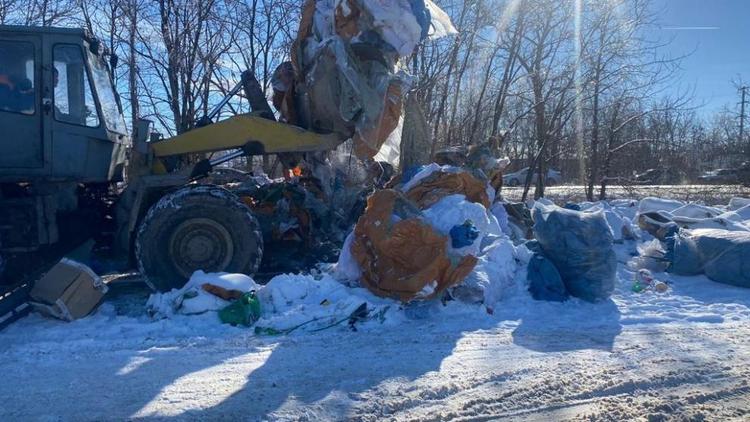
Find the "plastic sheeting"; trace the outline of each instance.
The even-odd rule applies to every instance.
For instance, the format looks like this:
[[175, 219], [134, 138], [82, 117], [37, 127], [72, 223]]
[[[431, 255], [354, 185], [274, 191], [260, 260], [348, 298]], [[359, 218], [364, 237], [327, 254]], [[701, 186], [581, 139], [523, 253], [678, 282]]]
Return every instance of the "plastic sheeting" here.
[[554, 301], [561, 302], [567, 300], [569, 297], [564, 283], [557, 269], [553, 263], [542, 254], [534, 254], [528, 266], [527, 276], [529, 284], [529, 292], [535, 300]]
[[407, 197], [418, 205], [422, 210], [430, 207], [445, 197], [454, 194], [463, 194], [469, 201], [481, 204], [487, 210], [490, 206], [490, 199], [487, 190], [487, 184], [465, 171], [446, 171], [441, 168], [424, 177], [419, 174], [413, 178], [411, 182], [412, 187], [408, 189], [404, 188]]
[[670, 271], [679, 275], [691, 275], [704, 274], [713, 280], [721, 283], [750, 288], [750, 233], [715, 229], [698, 229], [694, 230], [682, 230], [675, 236], [673, 245], [667, 252], [667, 256], [671, 261]]
[[404, 97], [411, 83], [411, 77], [399, 69], [400, 60], [411, 55], [418, 43], [431, 32], [433, 37], [452, 34], [450, 20], [433, 2], [418, 0], [308, 0], [304, 5], [298, 36], [292, 48], [292, 62], [297, 74], [296, 99], [299, 121], [294, 123], [314, 130], [338, 133], [343, 141], [352, 138], [354, 142], [354, 152], [361, 159], [377, 158], [396, 166], [398, 161], [396, 145], [400, 143], [400, 123], [402, 116]]
[[433, 2], [430, 0], [425, 0], [424, 2], [431, 16], [431, 28], [429, 34], [430, 38], [433, 39], [441, 38], [449, 35], [453, 35], [459, 33], [453, 25], [449, 16]]

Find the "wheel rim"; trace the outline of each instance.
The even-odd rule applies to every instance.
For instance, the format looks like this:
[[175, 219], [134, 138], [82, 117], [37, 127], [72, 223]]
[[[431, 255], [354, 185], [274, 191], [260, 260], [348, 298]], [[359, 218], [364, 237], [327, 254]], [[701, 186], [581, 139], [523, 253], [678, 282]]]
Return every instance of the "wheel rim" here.
[[227, 229], [214, 220], [203, 218], [195, 218], [184, 221], [176, 227], [171, 236], [169, 244], [169, 252], [175, 268], [182, 277], [189, 278], [195, 270], [200, 270], [211, 272], [217, 272], [224, 271], [232, 260], [234, 252], [234, 247], [231, 235]]

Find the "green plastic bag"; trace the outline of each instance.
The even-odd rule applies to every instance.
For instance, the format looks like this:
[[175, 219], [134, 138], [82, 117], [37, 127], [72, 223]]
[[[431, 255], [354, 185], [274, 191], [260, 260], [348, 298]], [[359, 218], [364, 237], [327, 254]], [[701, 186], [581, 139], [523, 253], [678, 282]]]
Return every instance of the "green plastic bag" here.
[[244, 294], [236, 301], [219, 311], [219, 317], [222, 323], [229, 324], [233, 326], [242, 325], [248, 327], [253, 325], [261, 316], [261, 308], [260, 303], [254, 291], [252, 291]]

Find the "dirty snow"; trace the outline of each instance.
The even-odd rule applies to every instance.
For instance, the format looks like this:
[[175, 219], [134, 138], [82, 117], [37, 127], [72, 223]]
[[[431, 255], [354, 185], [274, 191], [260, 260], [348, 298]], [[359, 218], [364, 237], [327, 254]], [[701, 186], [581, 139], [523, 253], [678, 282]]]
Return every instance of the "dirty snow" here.
[[163, 420], [424, 420], [470, 420], [508, 417], [519, 420], [614, 419], [686, 417], [714, 420], [747, 419], [750, 397], [750, 296], [746, 290], [714, 283], [703, 277], [686, 278], [657, 275], [673, 282], [673, 290], [665, 295], [631, 293], [632, 273], [622, 267], [613, 300], [595, 305], [576, 300], [561, 304], [532, 301], [527, 295], [517, 294], [500, 302], [492, 316], [479, 307], [455, 302], [434, 307], [427, 318], [407, 318], [404, 310], [399, 325], [369, 326], [352, 333], [345, 326], [316, 333], [301, 333], [283, 337], [257, 337], [249, 330], [222, 325], [207, 315], [152, 321], [144, 316], [122, 316], [107, 302], [90, 318], [68, 324], [31, 315], [0, 333], [0, 370], [4, 375], [0, 396], [8, 398], [0, 410], [0, 420], [39, 420], [88, 421], [136, 419]]
[[[666, 294], [632, 292], [635, 268], [627, 264], [653, 240], [641, 232], [642, 240], [617, 244], [618, 269], [615, 290], [610, 300], [594, 304], [575, 299], [562, 303], [533, 301], [525, 289], [525, 264], [529, 258], [527, 248], [514, 246], [505, 236], [487, 235], [480, 247], [480, 262], [465, 285], [494, 286], [472, 300], [427, 303], [406, 306], [374, 296], [362, 288], [346, 286], [327, 273], [277, 276], [257, 291], [264, 310], [258, 325], [280, 329], [312, 321], [287, 336], [258, 336], [250, 329], [221, 325], [214, 311], [188, 316], [175, 311], [166, 319], [151, 318], [145, 313], [145, 295], [124, 295], [105, 302], [92, 316], [69, 324], [32, 314], [0, 333], [0, 397], [6, 398], [0, 410], [0, 420], [90, 421], [111, 420], [493, 420], [503, 418], [514, 420], [748, 420], [750, 416], [750, 290], [715, 283], [704, 276], [681, 277], [657, 271], [656, 278], [671, 285]], [[610, 210], [626, 221], [636, 217], [638, 203], [616, 202], [589, 208]], [[346, 322], [334, 326], [365, 302], [372, 317], [352, 331]], [[685, 204], [651, 201], [649, 208], [677, 210]]]

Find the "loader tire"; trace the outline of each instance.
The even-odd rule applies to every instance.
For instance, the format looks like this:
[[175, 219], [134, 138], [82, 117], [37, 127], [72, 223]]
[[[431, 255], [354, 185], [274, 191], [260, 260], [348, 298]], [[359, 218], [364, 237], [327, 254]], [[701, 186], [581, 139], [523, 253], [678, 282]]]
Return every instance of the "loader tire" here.
[[263, 254], [263, 240], [259, 224], [249, 208], [234, 194], [220, 187], [208, 185], [197, 185], [183, 188], [160, 199], [148, 212], [140, 226], [136, 240], [135, 251], [139, 269], [149, 286], [154, 290], [165, 291], [175, 288], [181, 288], [195, 271], [241, 273], [251, 275], [257, 271]]

